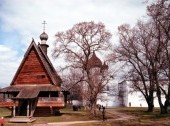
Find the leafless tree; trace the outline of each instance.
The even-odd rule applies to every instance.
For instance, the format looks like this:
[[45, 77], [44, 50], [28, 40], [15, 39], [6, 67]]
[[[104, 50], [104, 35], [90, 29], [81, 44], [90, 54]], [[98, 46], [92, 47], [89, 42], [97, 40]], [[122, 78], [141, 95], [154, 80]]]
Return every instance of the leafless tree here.
[[111, 47], [110, 39], [111, 37], [111, 33], [105, 29], [105, 25], [102, 23], [95, 23], [92, 21], [90, 22], [82, 22], [75, 25], [70, 29], [64, 32], [58, 32], [56, 35], [56, 40], [55, 42], [53, 56], [56, 57], [60, 56], [64, 57], [67, 65], [67, 69], [71, 69], [77, 71], [79, 71], [79, 77], [83, 79], [83, 84], [86, 84], [87, 89], [85, 94], [87, 94], [91, 96], [86, 96], [84, 97], [89, 97], [89, 101], [91, 105], [91, 110], [92, 112], [95, 108], [96, 100], [98, 93], [100, 93], [104, 87], [105, 86], [101, 86], [101, 90], [95, 88], [100, 87], [99, 84], [104, 85], [105, 85], [103, 79], [103, 78], [107, 78], [106, 77], [102, 75], [102, 78], [98, 77], [101, 79], [97, 80], [95, 80], [90, 73], [90, 69], [88, 67], [88, 62], [94, 51], [95, 52], [102, 52], [106, 51], [108, 52], [110, 47]]
[[[151, 77], [149, 73], [150, 69], [149, 68], [150, 66], [149, 59], [147, 59], [147, 55], [149, 50], [147, 50], [148, 44], [151, 40], [153, 38], [149, 35], [151, 35], [152, 31], [148, 31], [148, 27], [149, 25], [148, 23], [146, 27], [140, 20], [136, 26], [137, 27], [131, 28], [130, 27], [130, 26], [126, 24], [119, 27], [119, 32], [120, 44], [116, 50], [115, 50], [117, 54], [117, 58], [122, 61], [123, 61], [128, 65], [129, 71], [127, 74], [128, 80], [134, 81], [133, 82], [134, 89], [140, 91], [144, 96], [148, 105], [148, 111], [153, 111], [154, 104], [153, 103], [154, 84], [153, 84], [151, 80], [150, 83], [146, 83], [146, 80], [149, 80]], [[140, 86], [136, 83], [136, 79], [137, 80], [142, 82], [142, 86]], [[142, 24], [142, 28], [141, 26]]]
[[73, 70], [71, 71], [67, 74], [62, 75], [63, 85], [62, 83], [62, 87], [65, 91], [66, 90], [70, 92], [70, 94], [67, 99], [67, 101], [71, 101], [70, 102], [73, 100], [79, 100], [81, 103], [82, 99], [83, 95], [82, 96], [83, 91], [82, 84], [84, 80], [85, 79], [80, 76], [82, 74], [79, 74], [79, 71], [75, 71]]
[[[155, 43], [159, 44], [158, 45], [157, 54], [157, 57], [154, 58], [160, 59], [159, 62], [159, 63], [161, 62], [162, 64], [159, 68], [160, 73], [159, 71], [158, 75], [154, 75], [155, 77], [155, 81], [157, 93], [158, 101], [160, 106], [161, 112], [161, 113], [165, 113], [166, 112], [167, 104], [163, 105], [161, 97], [162, 92], [163, 92], [165, 96], [167, 101], [170, 101], [170, 1], [166, 0], [158, 0], [154, 3], [153, 3], [149, 6], [148, 7], [148, 14], [152, 23], [154, 27], [154, 33], [153, 35]], [[163, 86], [161, 83], [163, 81], [158, 81], [163, 78], [165, 80], [166, 78], [166, 87], [164, 82]]]
[[[138, 22], [135, 27], [131, 28], [127, 25], [123, 25], [119, 27], [120, 42], [120, 46], [117, 50], [120, 59], [126, 61], [128, 65], [129, 63], [130, 65], [130, 70], [128, 74], [131, 79], [134, 80], [133, 83], [134, 89], [136, 89], [140, 91], [144, 96], [148, 104], [148, 111], [152, 111], [153, 109], [153, 92], [156, 91], [160, 107], [161, 113], [165, 113], [165, 106], [163, 105], [161, 97], [162, 93], [164, 93], [168, 99], [169, 100], [168, 96], [169, 97], [168, 93], [170, 89], [169, 86], [169, 78], [170, 74], [169, 70], [169, 54], [170, 26], [170, 2], [165, 0], [158, 0], [155, 2], [148, 6], [148, 16], [150, 17], [148, 21], [146, 22], [142, 21], [138, 21]], [[168, 79], [168, 90], [163, 86], [162, 85], [162, 80], [167, 78], [163, 75], [166, 75]], [[140, 80], [142, 83], [142, 87], [139, 83]]]

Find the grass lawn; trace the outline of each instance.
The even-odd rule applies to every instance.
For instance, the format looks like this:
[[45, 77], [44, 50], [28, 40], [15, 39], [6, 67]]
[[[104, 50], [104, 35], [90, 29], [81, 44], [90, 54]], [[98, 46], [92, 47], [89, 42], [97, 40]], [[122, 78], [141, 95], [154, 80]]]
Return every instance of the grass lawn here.
[[[97, 116], [98, 117], [93, 117], [89, 112], [84, 110], [85, 109], [82, 109], [78, 111], [73, 111], [72, 108], [64, 108], [66, 109], [61, 109], [60, 111], [61, 115], [55, 116], [43, 117], [45, 116], [41, 117], [35, 117], [36, 119], [36, 121], [31, 124], [27, 123], [6, 123], [5, 126], [31, 126], [32, 124], [41, 123], [60, 122], [64, 122], [75, 121], [80, 121], [97, 120], [101, 120], [102, 116], [100, 111], [100, 114], [98, 111]], [[0, 108], [0, 117], [2, 117], [2, 116], [8, 121], [10, 117], [11, 113], [11, 111], [9, 109], [5, 108]], [[108, 118], [115, 118], [116, 116], [114, 117], [114, 115], [108, 114], [107, 115]], [[95, 124], [89, 124], [89, 126], [93, 126]]]
[[170, 115], [168, 114], [160, 114], [159, 108], [155, 108], [154, 111], [155, 112], [146, 112], [147, 108], [142, 108], [138, 107], [140, 108], [131, 107], [127, 108], [126, 107], [124, 108], [115, 108], [111, 110], [115, 110], [120, 112], [125, 113], [129, 115], [135, 116], [138, 119], [133, 120], [129, 120], [120, 122], [123, 126], [170, 126]]
[[5, 108], [0, 108], [0, 117], [7, 117], [11, 115], [11, 111], [9, 109]]
[[[75, 124], [71, 126], [75, 126], [116, 126], [158, 126], [170, 126], [170, 115], [166, 114], [167, 115], [160, 115], [159, 110], [160, 109], [154, 109], [156, 110], [152, 113], [148, 113], [146, 112], [146, 108], [134, 108], [130, 107], [132, 108], [116, 108], [106, 109], [107, 112], [110, 112], [108, 113], [106, 113], [108, 120], [103, 122], [101, 121], [96, 123], [80, 124]], [[36, 123], [43, 123], [54, 122], [73, 121], [77, 121], [96, 120], [101, 120], [101, 113], [98, 113], [96, 118], [92, 117], [88, 112], [82, 109], [83, 110], [77, 111], [72, 111], [72, 109], [65, 108], [67, 109], [61, 109], [61, 115], [57, 116], [43, 117], [35, 117], [36, 119], [37, 120], [33, 123], [7, 123], [3, 126], [31, 126]], [[117, 115], [110, 114], [115, 111], [118, 111], [122, 113], [136, 117], [136, 119], [128, 120], [120, 120], [118, 121], [113, 119], [119, 118], [117, 116]], [[4, 117], [8, 120], [11, 113], [12, 112], [8, 109], [4, 108], [0, 108], [0, 117]]]

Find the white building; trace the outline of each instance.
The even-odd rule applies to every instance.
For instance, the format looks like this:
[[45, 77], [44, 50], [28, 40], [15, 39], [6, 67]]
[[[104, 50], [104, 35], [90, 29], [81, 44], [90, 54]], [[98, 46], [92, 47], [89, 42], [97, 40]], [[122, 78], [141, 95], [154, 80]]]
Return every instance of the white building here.
[[[132, 94], [130, 87], [131, 82], [129, 81], [123, 81], [119, 83], [118, 82], [114, 84], [115, 92], [113, 93], [112, 94], [113, 90], [109, 90], [103, 93], [101, 93], [98, 99], [97, 104], [103, 105], [107, 107], [123, 107], [121, 106], [128, 107], [147, 107], [147, 104], [145, 99], [141, 92], [137, 91], [139, 92], [133, 92]], [[154, 95], [155, 97], [154, 101], [154, 105], [155, 107], [159, 107], [159, 104], [156, 96], [156, 92]], [[166, 98], [162, 97], [163, 102], [164, 104], [165, 99]], [[111, 86], [112, 88], [112, 85], [108, 85]]]

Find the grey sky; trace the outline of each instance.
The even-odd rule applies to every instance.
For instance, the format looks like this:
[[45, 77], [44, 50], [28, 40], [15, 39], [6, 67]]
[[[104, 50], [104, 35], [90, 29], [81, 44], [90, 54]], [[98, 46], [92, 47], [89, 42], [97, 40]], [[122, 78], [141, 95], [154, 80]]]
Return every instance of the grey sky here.
[[[8, 86], [12, 79], [22, 59], [26, 49], [30, 43], [33, 37], [37, 43], [39, 40], [39, 36], [43, 30], [42, 22], [45, 20], [47, 21], [46, 31], [49, 36], [48, 44], [52, 47], [52, 44], [55, 39], [54, 36], [56, 32], [66, 30], [70, 28], [75, 24], [79, 22], [85, 21], [89, 21], [102, 22], [106, 25], [106, 29], [113, 33], [113, 42], [116, 42], [115, 35], [118, 26], [124, 23], [128, 23], [134, 25], [137, 20], [143, 17], [146, 13], [146, 4], [143, 4], [144, 0], [0, 0], [0, 87]], [[51, 47], [49, 50], [49, 56], [51, 53]], [[54, 65], [56, 63], [53, 61]]]

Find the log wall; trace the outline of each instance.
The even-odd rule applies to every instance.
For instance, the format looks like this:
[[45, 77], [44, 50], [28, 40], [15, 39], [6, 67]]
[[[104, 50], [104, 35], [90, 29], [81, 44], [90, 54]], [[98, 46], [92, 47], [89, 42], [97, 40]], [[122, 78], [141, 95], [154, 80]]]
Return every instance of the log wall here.
[[46, 71], [40, 59], [40, 58], [36, 52], [34, 48], [32, 48], [32, 49], [28, 55], [27, 56], [23, 64], [20, 69], [19, 73], [16, 78], [14, 82], [14, 85], [21, 84], [49, 84], [50, 82], [50, 80], [46, 73]]

